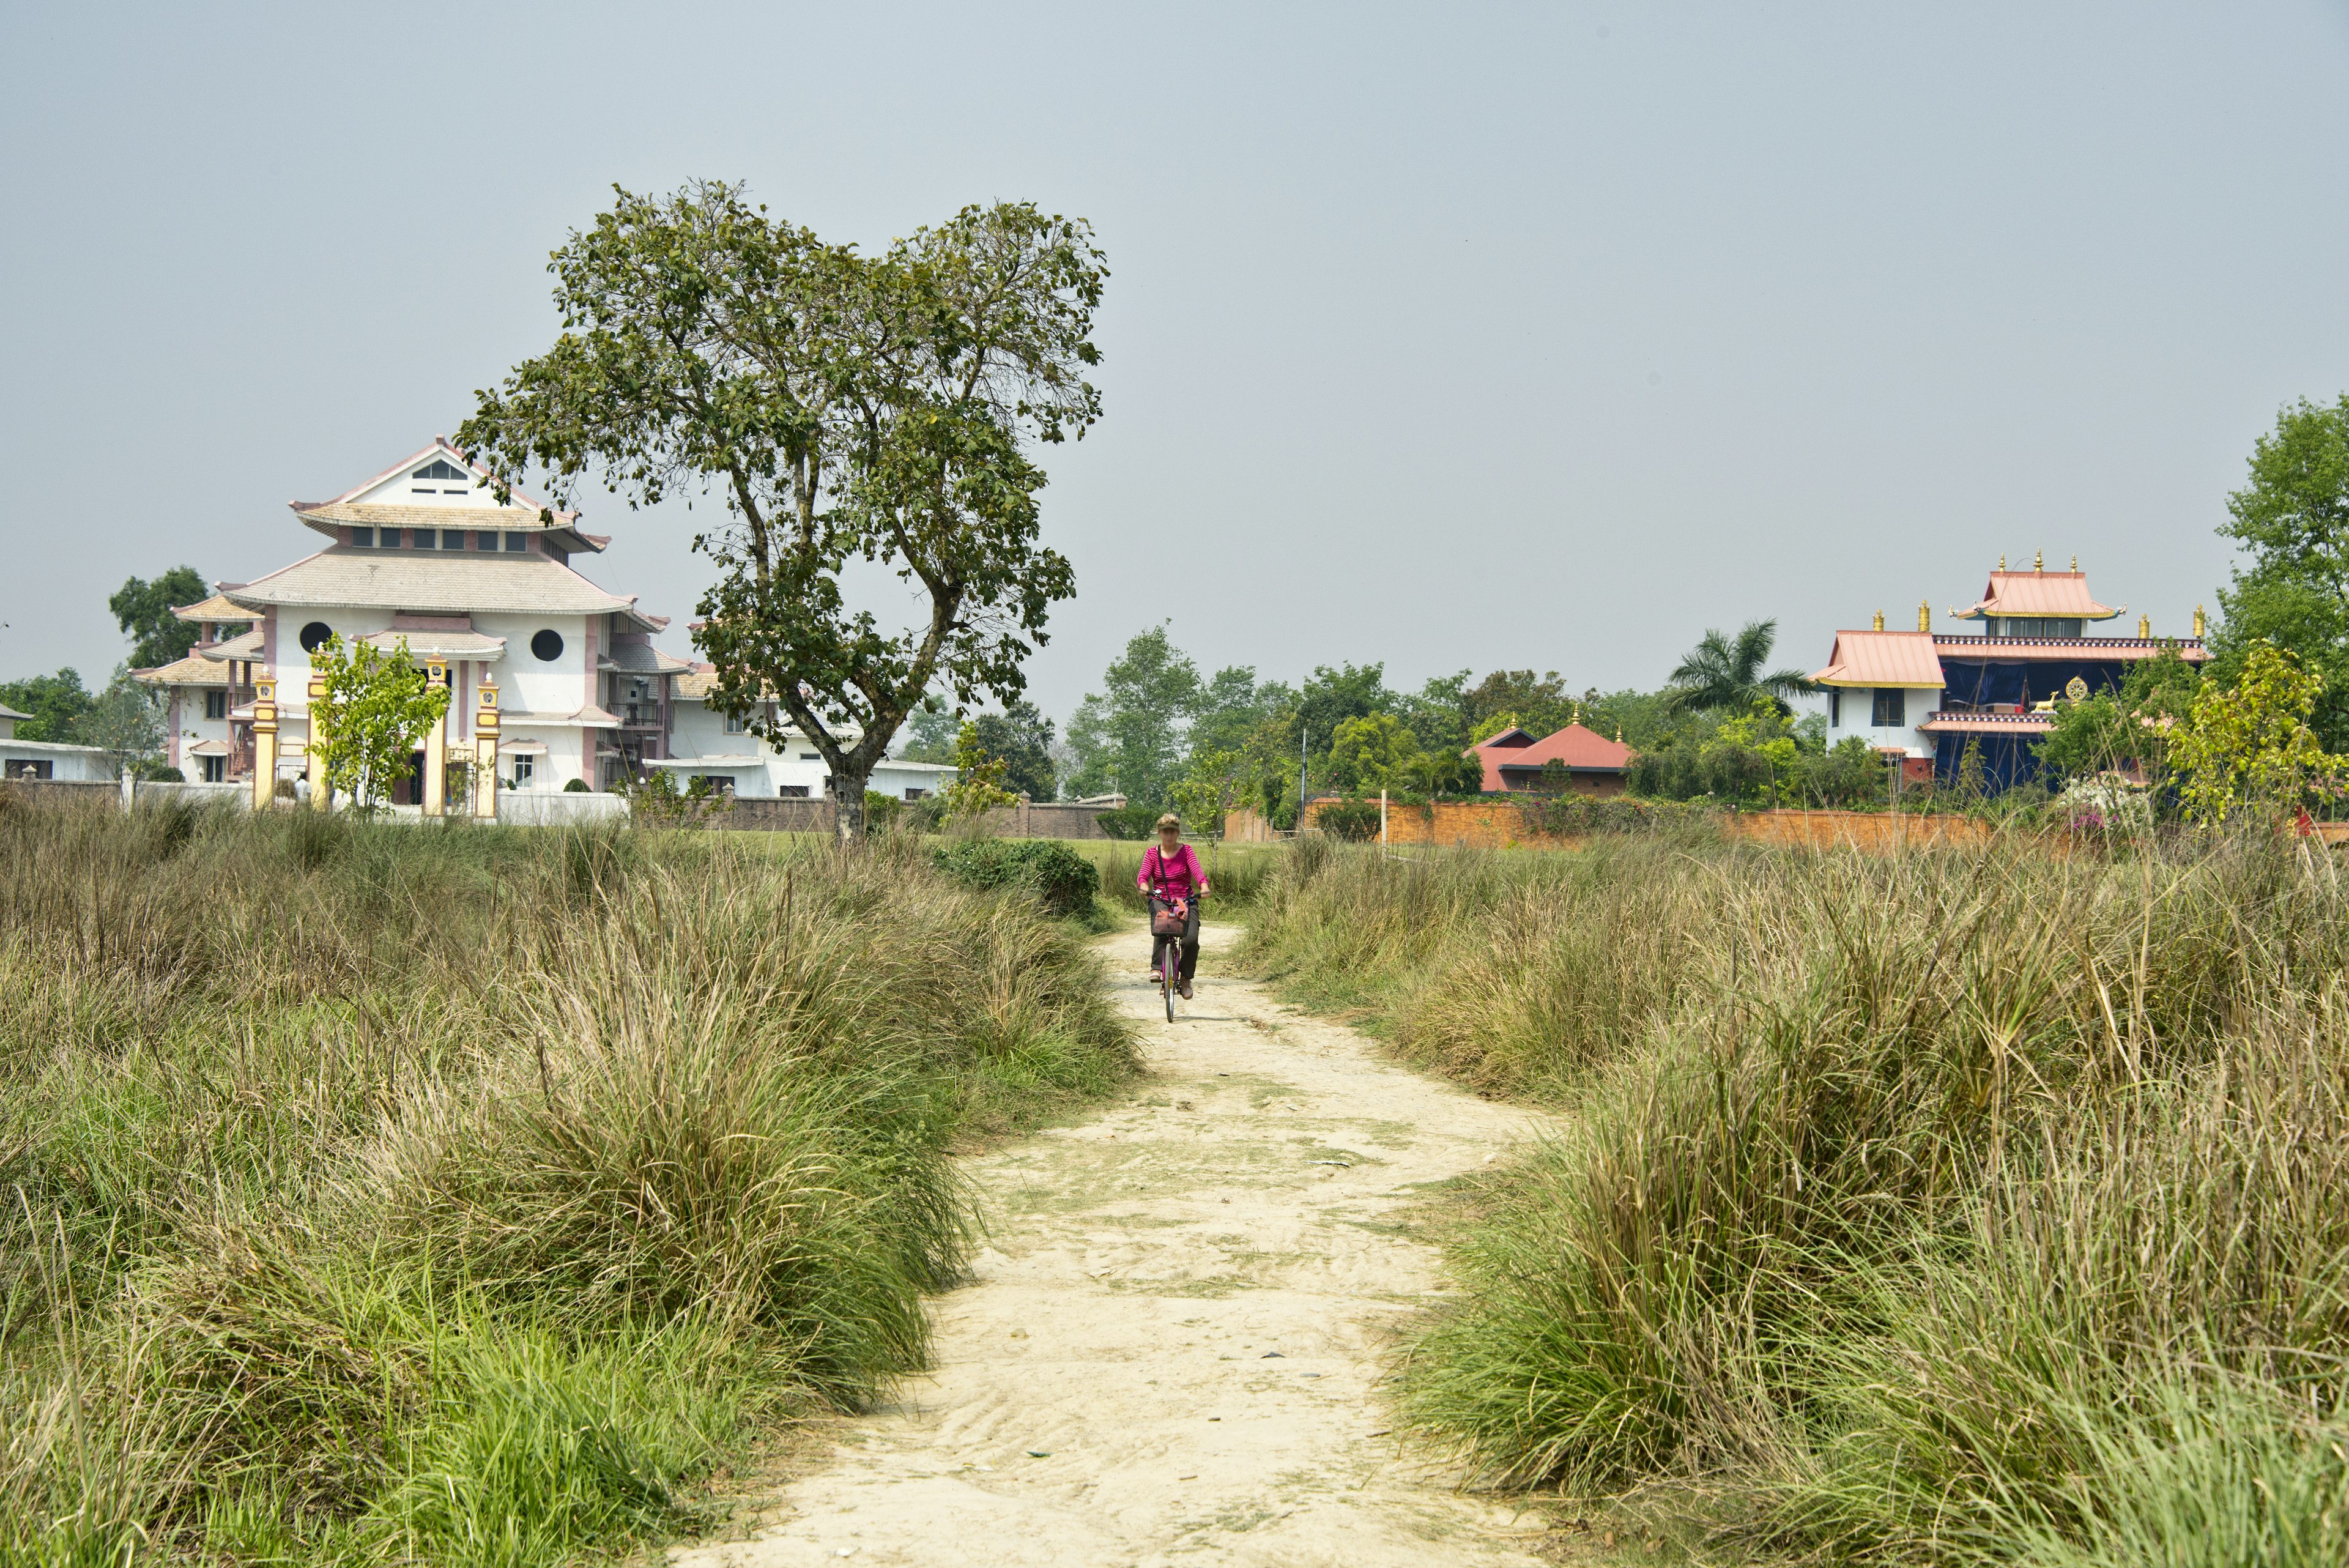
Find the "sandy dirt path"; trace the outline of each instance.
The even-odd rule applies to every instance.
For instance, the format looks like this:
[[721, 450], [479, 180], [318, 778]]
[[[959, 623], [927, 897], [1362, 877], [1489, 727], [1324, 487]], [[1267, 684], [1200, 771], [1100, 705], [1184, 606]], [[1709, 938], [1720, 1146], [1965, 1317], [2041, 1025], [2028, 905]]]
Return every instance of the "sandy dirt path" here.
[[1172, 1027], [1140, 971], [1138, 934], [1108, 939], [1120, 1003], [1143, 1025], [1144, 1075], [1096, 1118], [1015, 1141], [968, 1162], [989, 1228], [970, 1282], [934, 1303], [937, 1369], [871, 1414], [830, 1424], [828, 1454], [759, 1513], [750, 1540], [678, 1552], [670, 1560], [709, 1568], [788, 1568], [814, 1563], [1133, 1565], [1198, 1563], [1299, 1565], [1533, 1564], [1540, 1521], [1454, 1491], [1388, 1434], [1392, 1412], [1381, 1386], [1399, 1327], [1442, 1286], [1439, 1255], [1396, 1220], [1423, 1187], [1476, 1167], [1533, 1130], [1533, 1117], [1394, 1065], [1355, 1033], [1279, 1007], [1260, 987], [1219, 974], [1212, 955], [1237, 933], [1210, 927], [1198, 995]]

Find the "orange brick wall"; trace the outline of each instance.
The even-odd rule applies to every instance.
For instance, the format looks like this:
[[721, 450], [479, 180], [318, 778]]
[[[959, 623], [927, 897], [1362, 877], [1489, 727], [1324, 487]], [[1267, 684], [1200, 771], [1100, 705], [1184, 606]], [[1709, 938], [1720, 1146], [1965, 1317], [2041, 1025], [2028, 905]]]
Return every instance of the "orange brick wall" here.
[[[1763, 844], [1817, 846], [1846, 845], [1876, 851], [1900, 846], [1973, 843], [1987, 840], [1994, 831], [1988, 824], [1970, 818], [1830, 811], [1779, 811], [1733, 814], [1723, 817], [1725, 828], [1734, 836]], [[1583, 836], [1529, 834], [1526, 815], [1514, 804], [1480, 801], [1391, 806], [1387, 838], [1390, 846], [1434, 846], [1495, 848], [1516, 846], [1566, 848], [1581, 846]], [[1314, 802], [1308, 808], [1309, 826], [1324, 803]]]

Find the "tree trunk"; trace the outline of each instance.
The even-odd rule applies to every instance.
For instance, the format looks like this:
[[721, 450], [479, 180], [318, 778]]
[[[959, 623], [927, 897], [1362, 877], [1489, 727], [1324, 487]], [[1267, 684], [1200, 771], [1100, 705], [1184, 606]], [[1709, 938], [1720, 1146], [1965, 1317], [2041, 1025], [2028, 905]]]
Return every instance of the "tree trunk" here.
[[836, 807], [836, 831], [843, 844], [852, 844], [861, 840], [865, 833], [865, 796], [869, 770], [852, 774], [845, 770], [855, 765], [852, 760], [839, 764], [834, 775], [834, 794]]

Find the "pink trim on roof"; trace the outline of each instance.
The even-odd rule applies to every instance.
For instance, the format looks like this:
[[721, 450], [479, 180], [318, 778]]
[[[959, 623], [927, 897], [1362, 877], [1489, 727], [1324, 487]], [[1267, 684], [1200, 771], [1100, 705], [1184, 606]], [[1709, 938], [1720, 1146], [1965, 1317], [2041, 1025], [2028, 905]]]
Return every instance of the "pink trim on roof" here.
[[1814, 680], [1830, 686], [1941, 688], [1945, 683], [1932, 634], [1916, 631], [1839, 630], [1828, 665], [1812, 675]]
[[1982, 597], [1974, 606], [1958, 613], [1961, 618], [1980, 618], [1985, 616], [2080, 618], [2085, 619], [2108, 619], [2124, 612], [2095, 602], [2085, 587], [2085, 573], [2075, 571], [1992, 572]]

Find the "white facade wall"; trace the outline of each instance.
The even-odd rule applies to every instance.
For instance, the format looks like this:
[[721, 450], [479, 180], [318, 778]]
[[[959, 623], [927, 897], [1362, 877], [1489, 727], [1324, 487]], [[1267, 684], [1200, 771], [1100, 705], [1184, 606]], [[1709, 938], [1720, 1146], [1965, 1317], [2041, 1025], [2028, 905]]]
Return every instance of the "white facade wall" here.
[[227, 687], [181, 686], [171, 689], [177, 704], [167, 701], [163, 717], [171, 732], [166, 746], [166, 756], [191, 784], [202, 782], [202, 760], [192, 753], [192, 747], [209, 741], [226, 748], [232, 741], [231, 727], [226, 718], [207, 718], [207, 692], [218, 692], [222, 696], [224, 713]]
[[48, 779], [58, 781], [110, 781], [119, 778], [121, 767], [115, 753], [101, 749], [63, 743], [17, 740], [12, 737], [0, 740], [0, 777], [15, 776], [21, 771], [38, 777], [45, 764]]
[[1846, 739], [1857, 736], [1879, 750], [1899, 749], [1910, 756], [1931, 757], [1935, 750], [1932, 737], [1916, 728], [1940, 705], [1943, 689], [1905, 688], [1906, 722], [1904, 725], [1879, 727], [1872, 723], [1875, 689], [1866, 687], [1837, 688], [1841, 701], [1829, 700], [1826, 743], [1830, 748]]
[[[574, 725], [533, 725], [526, 719], [503, 715], [536, 712], [567, 715], [595, 703], [597, 683], [588, 666], [591, 649], [609, 641], [601, 625], [609, 615], [473, 612], [470, 621], [476, 634], [506, 639], [503, 658], [486, 666], [500, 688], [501, 741], [537, 742], [548, 751], [533, 758], [531, 789], [560, 790], [574, 777], [596, 785], [592, 770], [593, 732]], [[295, 735], [306, 733], [308, 685], [313, 666], [299, 639], [304, 626], [321, 622], [349, 641], [391, 630], [396, 611], [379, 607], [279, 607], [275, 661], [281, 717]], [[470, 738], [483, 666], [478, 660], [460, 663], [450, 726], [451, 739]], [[193, 689], [182, 689], [181, 730], [202, 732], [182, 742], [182, 751], [196, 739], [228, 739], [228, 725], [186, 722], [188, 712], [202, 713], [202, 697]], [[554, 660], [538, 659], [531, 645], [541, 629], [553, 629], [564, 641]], [[181, 763], [185, 775], [197, 777], [193, 760]], [[511, 777], [510, 763], [500, 771]]]
[[[764, 798], [783, 794], [788, 786], [800, 786], [812, 800], [824, 798], [829, 770], [814, 746], [795, 733], [779, 749], [747, 732], [728, 733], [723, 715], [698, 698], [679, 697], [672, 704], [670, 760], [664, 764], [687, 780], [702, 774], [732, 779], [738, 797]], [[868, 779], [868, 788], [903, 800], [908, 788], [934, 794], [955, 777], [955, 768], [884, 758]]]

